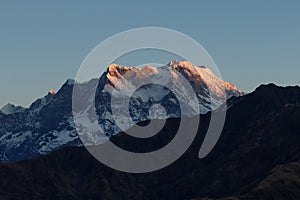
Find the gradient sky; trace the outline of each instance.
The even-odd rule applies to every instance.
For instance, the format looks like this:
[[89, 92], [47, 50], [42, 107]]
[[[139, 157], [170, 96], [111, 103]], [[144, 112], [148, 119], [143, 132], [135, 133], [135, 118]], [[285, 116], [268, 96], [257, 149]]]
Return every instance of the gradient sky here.
[[69, 78], [74, 78], [81, 63], [90, 51], [99, 43], [114, 34], [133, 28], [149, 26], [165, 27], [179, 31], [195, 39], [207, 50], [218, 66], [224, 80], [231, 82], [246, 92], [253, 91], [259, 84], [273, 82], [280, 85], [300, 85], [300, 79], [300, 25], [300, 1], [153, 1], [68, 1], [60, 1], [0, 1], [0, 88], [1, 94], [0, 107], [9, 102], [19, 105], [28, 106], [36, 99], [46, 94], [51, 89], [57, 90]]

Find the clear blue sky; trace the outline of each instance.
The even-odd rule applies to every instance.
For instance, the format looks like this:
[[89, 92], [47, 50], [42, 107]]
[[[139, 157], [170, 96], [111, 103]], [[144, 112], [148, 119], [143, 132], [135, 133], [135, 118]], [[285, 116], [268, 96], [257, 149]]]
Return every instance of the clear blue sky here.
[[98, 1], [0, 1], [0, 88], [1, 94], [0, 107], [9, 102], [15, 104], [27, 106], [37, 98], [46, 94], [51, 89], [58, 89], [66, 79], [74, 77], [81, 63], [86, 56], [97, 44], [113, 34], [132, 28], [148, 26], [155, 26], [173, 29], [189, 35], [203, 45], [215, 61], [219, 68], [224, 79], [233, 83], [243, 90], [249, 92], [262, 83], [273, 82], [280, 85], [300, 85], [300, 25], [300, 1], [180, 1]]

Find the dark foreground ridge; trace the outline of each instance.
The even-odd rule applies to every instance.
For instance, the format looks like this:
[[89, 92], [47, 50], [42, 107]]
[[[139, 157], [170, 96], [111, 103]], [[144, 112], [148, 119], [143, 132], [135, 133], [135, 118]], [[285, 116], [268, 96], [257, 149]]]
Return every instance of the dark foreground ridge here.
[[[83, 147], [66, 147], [48, 155], [29, 160], [16, 163], [0, 163], [0, 199], [151, 199], [241, 199], [300, 199], [300, 126], [299, 122], [300, 116], [300, 87], [279, 87], [272, 84], [261, 86], [252, 93], [244, 96], [230, 99], [230, 107], [228, 111], [225, 126], [221, 137], [213, 151], [205, 158], [200, 160], [197, 156], [210, 118], [209, 113], [201, 116], [200, 127], [198, 134], [193, 144], [181, 158], [171, 165], [161, 170], [145, 174], [130, 174], [116, 171], [105, 166], [92, 157]], [[134, 140], [124, 134], [119, 134], [111, 140], [117, 144], [132, 151], [141, 152], [161, 147], [171, 140], [181, 119], [169, 119], [161, 133], [149, 140], [141, 141]]]

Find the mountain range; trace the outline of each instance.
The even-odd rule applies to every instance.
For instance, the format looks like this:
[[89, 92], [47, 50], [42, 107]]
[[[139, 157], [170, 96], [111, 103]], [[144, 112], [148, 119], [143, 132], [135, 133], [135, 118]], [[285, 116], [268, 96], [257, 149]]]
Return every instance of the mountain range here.
[[[228, 99], [229, 106], [223, 132], [216, 146], [208, 156], [202, 159], [198, 159], [198, 153], [210, 120], [211, 112], [201, 114], [198, 133], [193, 143], [181, 158], [166, 168], [154, 172], [141, 174], [131, 174], [114, 170], [102, 164], [90, 155], [84, 147], [65, 147], [46, 155], [29, 160], [18, 162], [0, 163], [1, 178], [0, 187], [0, 199], [132, 199], [220, 199], [224, 200], [271, 199], [279, 200], [284, 199], [300, 199], [300, 126], [299, 122], [300, 114], [300, 87], [280, 87], [273, 84], [259, 86], [254, 92]], [[180, 123], [180, 118], [169, 118], [163, 129], [155, 136], [145, 139], [135, 139], [123, 133], [111, 137], [111, 141], [125, 149], [129, 149], [134, 152], [142, 152], [157, 148], [168, 143], [173, 138]]]
[[[121, 66], [116, 64], [110, 65], [105, 72], [96, 79], [81, 83], [71, 80], [66, 81], [57, 93], [50, 92], [45, 96], [35, 101], [29, 108], [25, 108], [9, 104], [2, 108], [0, 114], [0, 171], [0, 199], [133, 199], [169, 199], [212, 200], [287, 199], [300, 200], [300, 86], [279, 87], [274, 84], [262, 85], [247, 95], [235, 86], [216, 77], [208, 68], [194, 65], [187, 61], [173, 61], [165, 66], [160, 67], [146, 66], [142, 68]], [[182, 120], [191, 120], [200, 116], [199, 127], [196, 137], [187, 151], [175, 162], [161, 170], [140, 174], [125, 173], [110, 168], [96, 160], [86, 149], [79, 138], [73, 116], [74, 110], [73, 93], [75, 89], [79, 90], [83, 104], [83, 110], [75, 114], [79, 119], [88, 118], [92, 127], [84, 127], [83, 131], [95, 131], [95, 123], [100, 131], [99, 138], [109, 138], [115, 145], [132, 152], [148, 152], [162, 148], [174, 138]], [[112, 106], [120, 106], [111, 103], [115, 91], [130, 94], [129, 88], [136, 89], [129, 101], [129, 112], [134, 124], [124, 123], [129, 130], [139, 126], [147, 125], [151, 121], [166, 121], [164, 127], [154, 136], [147, 138], [137, 138], [129, 136], [117, 126], [112, 110]], [[227, 110], [225, 123], [221, 136], [213, 149], [205, 158], [199, 159], [198, 154], [210, 124], [212, 113], [224, 109], [225, 104]], [[184, 113], [180, 111], [179, 98], [187, 99], [189, 95], [183, 92], [179, 96], [173, 95], [173, 91], [186, 85], [178, 77], [182, 75], [195, 92], [200, 110]], [[161, 81], [170, 87], [161, 86], [157, 84], [147, 84], [139, 87], [140, 83], [153, 78]], [[161, 104], [165, 109], [165, 115], [158, 112], [148, 113], [155, 104]], [[106, 145], [92, 135], [88, 135], [92, 145], [96, 146]], [[90, 118], [89, 114], [92, 110], [89, 106], [94, 99], [97, 119]], [[96, 94], [90, 94], [90, 90], [96, 86]], [[122, 102], [122, 97], [117, 95], [116, 102]], [[119, 113], [119, 119], [125, 118], [123, 113]]]
[[[110, 65], [104, 73], [97, 78], [83, 83], [78, 83], [73, 80], [67, 80], [56, 94], [50, 92], [45, 96], [32, 103], [29, 108], [16, 107], [10, 104], [1, 109], [0, 116], [0, 161], [17, 161], [29, 159], [37, 156], [46, 154], [66, 146], [81, 146], [82, 144], [76, 131], [72, 111], [72, 99], [73, 89], [76, 88], [80, 96], [83, 107], [80, 112], [76, 114], [77, 121], [89, 119], [89, 114], [93, 108], [89, 104], [94, 101], [98, 118], [93, 118], [88, 126], [83, 126], [86, 128], [85, 132], [92, 132], [101, 131], [95, 136], [90, 134], [86, 140], [91, 145], [97, 145], [120, 132], [129, 128], [135, 124], [150, 119], [156, 119], [177, 118], [183, 116], [191, 117], [192, 116], [206, 113], [217, 108], [221, 105], [229, 98], [233, 96], [240, 96], [245, 94], [234, 85], [224, 81], [213, 74], [208, 68], [201, 66], [195, 66], [188, 61], [179, 61], [175, 60], [162, 67], [155, 67], [147, 65], [142, 68], [121, 66], [116, 64]], [[180, 80], [179, 76], [184, 77], [195, 93], [200, 110], [193, 110], [185, 113], [181, 113], [179, 100], [173, 93], [174, 90], [185, 91], [185, 83]], [[112, 104], [112, 99], [113, 91], [123, 92], [132, 87], [136, 89], [129, 101], [130, 113], [130, 120], [123, 120], [127, 117], [122, 113], [118, 113], [118, 116], [113, 116], [112, 111], [112, 107], [122, 105], [122, 97], [116, 97], [116, 102], [121, 102]], [[162, 105], [167, 113], [162, 113], [157, 112], [153, 115], [149, 114], [149, 110], [156, 104]], [[157, 84], [148, 84], [138, 87], [141, 82], [155, 79], [162, 82], [170, 88]], [[181, 99], [191, 99], [188, 93], [182, 92], [179, 94]], [[121, 120], [125, 128], [121, 129], [116, 123], [116, 117]], [[90, 92], [95, 85], [97, 88], [95, 95]]]

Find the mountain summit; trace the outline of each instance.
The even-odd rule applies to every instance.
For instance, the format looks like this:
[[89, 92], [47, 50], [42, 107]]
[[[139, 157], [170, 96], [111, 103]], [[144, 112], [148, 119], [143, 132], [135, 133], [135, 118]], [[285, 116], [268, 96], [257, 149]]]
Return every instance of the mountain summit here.
[[[230, 83], [224, 81], [215, 75], [209, 68], [202, 66], [196, 66], [188, 61], [182, 61], [174, 60], [164, 66], [158, 67], [146, 65], [142, 68], [138, 68], [133, 66], [123, 66], [116, 64], [111, 64], [101, 78], [99, 84], [99, 88], [100, 90], [104, 89], [106, 92], [111, 93], [113, 88], [117, 90], [122, 90], [126, 91], [130, 87], [138, 88], [139, 83], [146, 79], [154, 80], [157, 79], [161, 79], [158, 82], [170, 85], [174, 90], [174, 87], [183, 87], [185, 86], [178, 76], [182, 75], [188, 82], [195, 92], [199, 100], [200, 109], [200, 113], [205, 113], [211, 110], [217, 109], [222, 104], [229, 98], [232, 96], [239, 96], [244, 94], [244, 92], [240, 91], [237, 87]], [[137, 94], [143, 92], [140, 95], [141, 99], [147, 100], [151, 97], [145, 98], [145, 95], [153, 94], [154, 90], [158, 90], [158, 87], [153, 88], [140, 88], [142, 91], [137, 92]], [[158, 96], [165, 95], [166, 91], [160, 91]], [[126, 81], [126, 85], [120, 82]], [[169, 81], [162, 81], [166, 79]], [[183, 97], [187, 99], [190, 97]], [[155, 92], [156, 95], [159, 92]]]
[[131, 79], [131, 82], [137, 81], [141, 79], [147, 78], [159, 73], [170, 72], [174, 81], [176, 81], [177, 76], [175, 72], [182, 74], [193, 86], [194, 84], [194, 89], [202, 90], [205, 88], [209, 89], [212, 93], [212, 95], [216, 95], [223, 99], [223, 94], [222, 90], [226, 91], [227, 98], [231, 96], [238, 96], [244, 93], [231, 83], [223, 81], [212, 72], [209, 68], [202, 66], [197, 66], [193, 65], [190, 61], [183, 61], [173, 60], [168, 64], [164, 66], [158, 67], [146, 65], [142, 68], [138, 68], [133, 66], [123, 66], [116, 64], [111, 64], [108, 69], [105, 76], [109, 79], [110, 83], [114, 85], [124, 74], [130, 74], [130, 76], [126, 76], [127, 79]]

